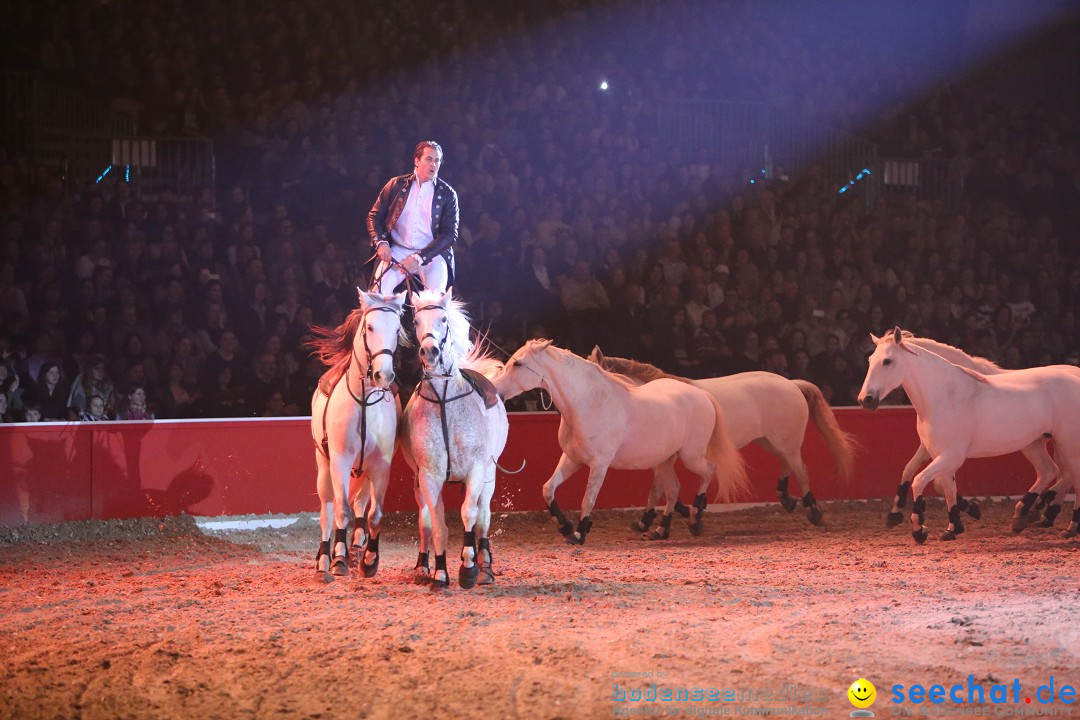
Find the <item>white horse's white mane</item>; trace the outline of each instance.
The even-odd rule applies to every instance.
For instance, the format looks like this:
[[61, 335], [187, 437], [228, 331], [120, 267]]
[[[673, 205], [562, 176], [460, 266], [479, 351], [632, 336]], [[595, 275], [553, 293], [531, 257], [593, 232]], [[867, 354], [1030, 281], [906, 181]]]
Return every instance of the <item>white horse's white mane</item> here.
[[[946, 363], [955, 367], [962, 372], [977, 381], [984, 383], [988, 382], [986, 375], [974, 367], [968, 366], [965, 362], [975, 366], [981, 365], [980, 360], [1000, 372], [1000, 368], [988, 360], [973, 357], [954, 347], [928, 338], [920, 338], [909, 332], [901, 330], [901, 348], [916, 353], [908, 346], [912, 345], [942, 360]], [[895, 342], [894, 333], [889, 333], [884, 337], [884, 342]], [[955, 360], [948, 357], [956, 358], [957, 355], [961, 356]]]
[[971, 368], [983, 373], [997, 373], [1003, 369], [997, 364], [985, 358], [971, 355], [958, 348], [930, 338], [917, 337], [908, 331], [902, 331], [903, 339], [931, 351], [955, 364], [968, 364]]
[[[638, 387], [631, 379], [623, 375], [608, 370], [595, 363], [583, 358], [568, 350], [548, 343], [542, 350], [554, 350], [556, 359], [561, 363], [566, 364], [575, 359], [581, 363], [592, 368], [602, 376], [607, 378], [627, 388], [634, 389]], [[545, 341], [532, 340], [529, 345], [538, 344]]]
[[[489, 378], [503, 367], [503, 363], [490, 353], [482, 339], [475, 343], [470, 339], [470, 319], [464, 308], [465, 304], [457, 299], [450, 299], [447, 304], [446, 314], [449, 332], [445, 351], [449, 357], [451, 367], [462, 367], [476, 370]], [[424, 290], [415, 294], [413, 298], [413, 307], [439, 306], [443, 295], [437, 291]]]

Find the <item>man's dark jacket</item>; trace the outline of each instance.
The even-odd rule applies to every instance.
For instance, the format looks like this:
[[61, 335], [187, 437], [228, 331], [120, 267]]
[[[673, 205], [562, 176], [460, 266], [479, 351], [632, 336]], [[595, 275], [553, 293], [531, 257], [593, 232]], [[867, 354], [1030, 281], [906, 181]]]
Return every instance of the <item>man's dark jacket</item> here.
[[[435, 256], [442, 255], [448, 265], [448, 286], [454, 282], [454, 258], [453, 247], [459, 236], [459, 213], [457, 193], [448, 183], [437, 177], [432, 199], [431, 220], [432, 243], [418, 252], [424, 265], [428, 264]], [[380, 192], [367, 217], [367, 229], [373, 249], [379, 241], [393, 242], [390, 232], [400, 217], [412, 183], [415, 178], [413, 173], [392, 178]]]

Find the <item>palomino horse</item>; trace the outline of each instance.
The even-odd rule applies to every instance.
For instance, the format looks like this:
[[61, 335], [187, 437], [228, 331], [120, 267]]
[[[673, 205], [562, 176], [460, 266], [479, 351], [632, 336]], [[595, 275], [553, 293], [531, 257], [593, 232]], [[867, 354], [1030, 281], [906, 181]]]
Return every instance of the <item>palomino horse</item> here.
[[[530, 341], [517, 351], [494, 383], [502, 397], [509, 398], [540, 386], [549, 392], [562, 417], [558, 434], [562, 454], [553, 474], [543, 487], [544, 497], [561, 533], [573, 544], [583, 544], [591, 525], [591, 512], [608, 469], [652, 469], [664, 483], [667, 505], [661, 527], [669, 529], [678, 491], [674, 468], [677, 459], [701, 478], [698, 496], [702, 497], [715, 477], [719, 487], [718, 495], [728, 497], [747, 488], [747, 477], [743, 461], [728, 432], [723, 412], [711, 395], [688, 384], [665, 378], [638, 386], [546, 341]], [[585, 464], [591, 469], [576, 531], [554, 501], [557, 487]]]
[[508, 435], [508, 422], [504, 406], [488, 379], [502, 369], [502, 363], [488, 355], [480, 345], [469, 341], [469, 319], [449, 290], [443, 295], [431, 290], [412, 295], [415, 327], [424, 376], [404, 411], [405, 426], [401, 434], [403, 454], [417, 473], [415, 492], [420, 510], [420, 552], [416, 567], [418, 579], [428, 577], [428, 545], [432, 535], [436, 554], [433, 587], [448, 587], [449, 581], [446, 566], [447, 529], [441, 492], [446, 482], [465, 482], [465, 498], [461, 509], [464, 533], [459, 585], [471, 589], [479, 580], [483, 584], [494, 582], [493, 561], [488, 534], [490, 523], [490, 504], [495, 488], [497, 458], [501, 455]]
[[[928, 533], [923, 524], [925, 508], [924, 488], [936, 478], [943, 480], [950, 521], [942, 540], [955, 540], [959, 510], [956, 499], [955, 472], [968, 457], [990, 457], [1023, 450], [1040, 439], [1054, 437], [1059, 462], [1071, 478], [1080, 466], [1080, 379], [1051, 368], [1033, 368], [989, 376], [954, 364], [928, 349], [906, 339], [899, 327], [884, 338], [871, 337], [877, 346], [869, 359], [867, 374], [859, 394], [861, 405], [868, 410], [875, 410], [883, 396], [902, 385], [918, 414], [917, 428], [920, 440], [933, 459], [913, 480], [912, 534], [917, 543], [925, 542]], [[1080, 514], [1078, 506], [1068, 532], [1075, 533]], [[1033, 489], [1034, 493], [1045, 491], [1052, 477]]]
[[[777, 457], [781, 464], [781, 475], [777, 485], [777, 493], [782, 506], [790, 512], [796, 507], [796, 499], [788, 494], [789, 476], [794, 474], [802, 493], [802, 502], [812, 523], [819, 526], [822, 522], [822, 513], [809, 487], [809, 475], [801, 454], [808, 418], [812, 418], [823, 438], [843, 483], [850, 482], [854, 468], [854, 447], [851, 436], [840, 429], [833, 412], [817, 386], [805, 381], [788, 379], [768, 372], [746, 372], [724, 377], [693, 380], [667, 374], [653, 365], [622, 358], [604, 356], [597, 346], [588, 358], [607, 370], [623, 375], [638, 385], [660, 378], [670, 378], [695, 385], [709, 392], [721, 406], [735, 447], [742, 448], [753, 441]], [[631, 529], [647, 530], [655, 516], [655, 506], [660, 490], [659, 483], [654, 483], [647, 508], [639, 524]], [[680, 502], [675, 507], [681, 513], [688, 512]]]
[[[389, 296], [359, 291], [360, 307], [352, 312], [338, 329], [313, 328], [320, 337], [310, 343], [318, 356], [329, 368], [312, 397], [311, 424], [315, 444], [322, 537], [316, 560], [319, 574], [348, 575], [351, 521], [362, 525], [366, 506], [369, 537], [360, 565], [364, 575], [371, 578], [377, 571], [379, 558], [379, 537], [383, 503], [394, 449], [400, 405], [390, 386], [394, 380], [393, 355], [401, 339], [401, 316], [406, 293]], [[354, 471], [358, 482], [351, 483]]]
[[[1065, 473], [1059, 473], [1059, 469], [1047, 450], [1048, 438], [1040, 438], [1021, 451], [1036, 470], [1037, 481], [1017, 505], [1013, 520], [1013, 531], [1019, 532], [1043, 512], [1042, 527], [1051, 527], [1061, 510], [1061, 504], [1073, 479]], [[986, 375], [996, 375], [1009, 371], [984, 358], [974, 357], [952, 346], [927, 338], [918, 338], [904, 331], [903, 336], [904, 341], [929, 350], [957, 365], [971, 369]], [[915, 454], [905, 467], [892, 508], [887, 517], [887, 525], [892, 528], [901, 523], [903, 518], [900, 509], [905, 507], [912, 480], [916, 473], [930, 461], [930, 455], [921, 443]], [[958, 495], [957, 502], [959, 509], [977, 519], [980, 515], [979, 505], [973, 500], [966, 500]], [[1051, 367], [1059, 372], [1080, 378], [1080, 368], [1068, 365], [1058, 365]], [[1051, 488], [1037, 496], [1034, 492], [1035, 487], [1049, 485], [1056, 475], [1058, 479]], [[957, 524], [957, 533], [962, 532], [962, 525]]]

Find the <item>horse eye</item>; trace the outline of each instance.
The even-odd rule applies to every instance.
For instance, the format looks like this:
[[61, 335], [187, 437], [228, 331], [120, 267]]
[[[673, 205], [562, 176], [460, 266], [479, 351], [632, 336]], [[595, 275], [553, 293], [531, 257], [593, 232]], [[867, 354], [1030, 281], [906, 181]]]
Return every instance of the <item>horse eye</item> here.
[[885, 365], [890, 365], [892, 362], [892, 360], [890, 359], [885, 359], [882, 364]]

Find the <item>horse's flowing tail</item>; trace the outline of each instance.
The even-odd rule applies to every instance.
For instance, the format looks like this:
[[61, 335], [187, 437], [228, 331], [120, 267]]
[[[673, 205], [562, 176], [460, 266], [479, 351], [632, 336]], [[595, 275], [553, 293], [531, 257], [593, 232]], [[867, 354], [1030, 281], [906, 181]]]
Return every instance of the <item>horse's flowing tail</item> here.
[[714, 409], [715, 421], [713, 432], [706, 451], [706, 458], [715, 465], [715, 479], [718, 485], [715, 501], [730, 501], [739, 496], [745, 496], [749, 489], [749, 480], [743, 457], [731, 439], [721, 405], [707, 392]]
[[792, 380], [802, 393], [809, 409], [810, 417], [822, 436], [835, 464], [838, 475], [843, 483], [849, 484], [854, 474], [854, 462], [856, 443], [853, 436], [840, 428], [835, 415], [819, 388], [814, 384], [804, 380]]

